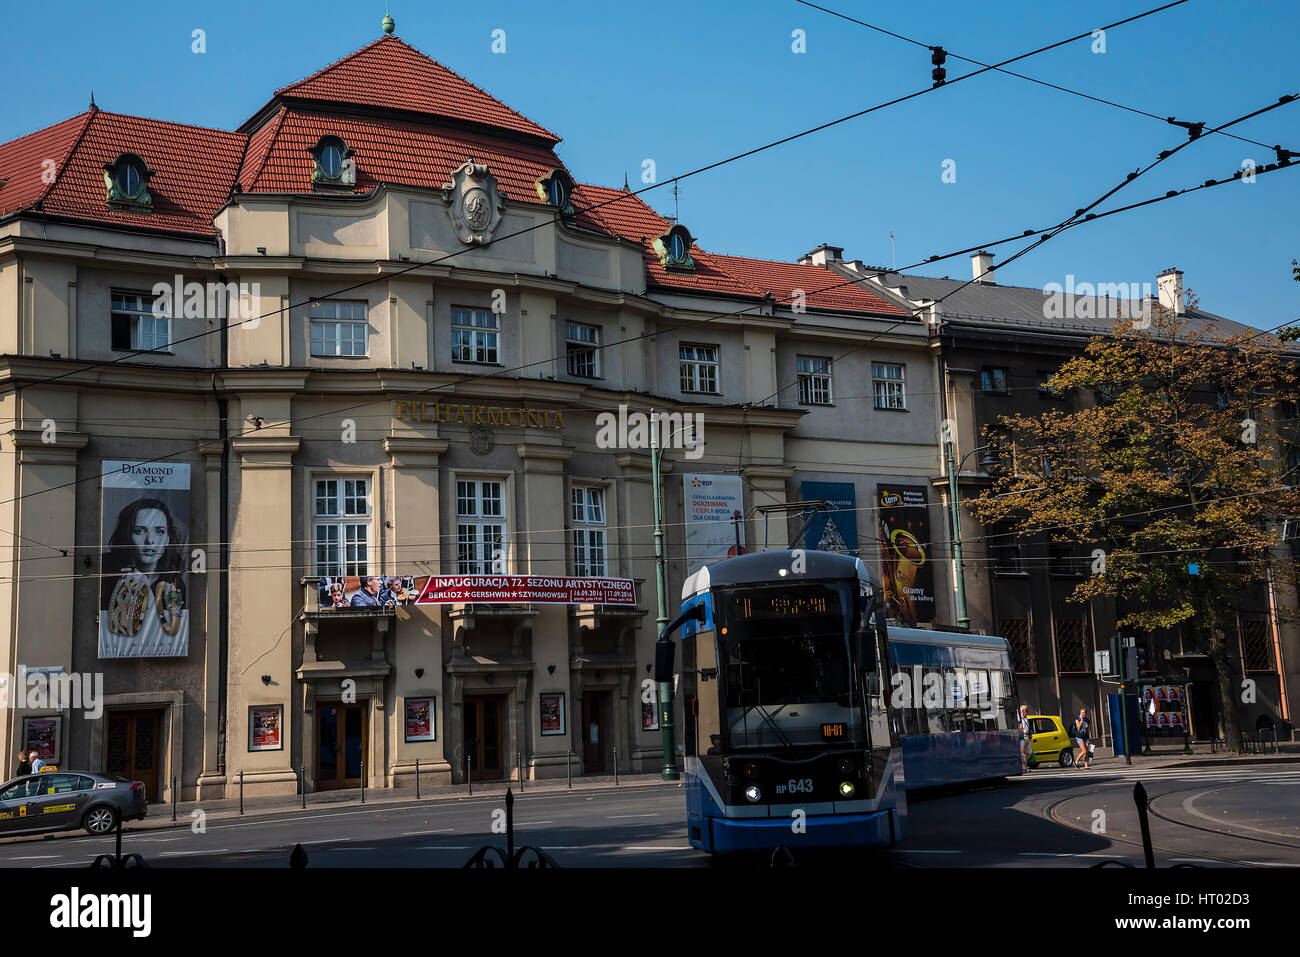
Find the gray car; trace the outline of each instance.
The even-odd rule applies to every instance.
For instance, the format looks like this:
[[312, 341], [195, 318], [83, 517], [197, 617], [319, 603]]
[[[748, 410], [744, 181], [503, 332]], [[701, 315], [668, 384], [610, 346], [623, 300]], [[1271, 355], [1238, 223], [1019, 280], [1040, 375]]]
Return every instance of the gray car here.
[[148, 804], [144, 784], [99, 774], [68, 771], [48, 771], [19, 777], [0, 786], [0, 837], [14, 834], [83, 828], [93, 836], [111, 832], [120, 820], [144, 819]]

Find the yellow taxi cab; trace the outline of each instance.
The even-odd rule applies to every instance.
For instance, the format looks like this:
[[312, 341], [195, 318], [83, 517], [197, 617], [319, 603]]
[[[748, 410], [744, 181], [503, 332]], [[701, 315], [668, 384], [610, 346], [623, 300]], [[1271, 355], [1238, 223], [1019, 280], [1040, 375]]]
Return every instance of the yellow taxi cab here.
[[1032, 751], [1029, 766], [1033, 767], [1039, 764], [1055, 760], [1062, 767], [1070, 767], [1074, 764], [1073, 745], [1060, 716], [1038, 715], [1028, 715], [1031, 737]]

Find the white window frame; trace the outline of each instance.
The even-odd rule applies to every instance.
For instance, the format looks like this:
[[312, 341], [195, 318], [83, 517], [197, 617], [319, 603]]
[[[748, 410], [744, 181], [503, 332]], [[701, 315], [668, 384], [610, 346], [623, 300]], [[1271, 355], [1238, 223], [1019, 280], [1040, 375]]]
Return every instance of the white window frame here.
[[808, 405], [831, 405], [833, 401], [832, 360], [828, 357], [796, 355], [796, 370], [800, 403]]
[[[879, 410], [906, 410], [906, 365], [901, 363], [871, 362], [873, 400], [873, 408]], [[893, 370], [897, 370], [897, 375], [893, 375]]]
[[[600, 327], [596, 325], [566, 320], [566, 367], [568, 375], [572, 377], [593, 379], [601, 377], [600, 358]], [[589, 371], [575, 371], [575, 361], [589, 366]], [[590, 332], [591, 339], [581, 338], [584, 332]]]
[[[370, 573], [370, 551], [374, 509], [372, 500], [374, 484], [370, 476], [322, 474], [312, 476], [311, 492], [312, 510], [312, 563], [318, 577], [364, 577]], [[321, 546], [332, 549], [333, 555], [329, 560], [322, 561]]]
[[[369, 338], [368, 303], [362, 301], [340, 300], [323, 300], [312, 304], [309, 317], [309, 349], [312, 357], [332, 358], [336, 357], [363, 358], [368, 356]], [[356, 333], [360, 329], [360, 352], [356, 351], [358, 341]]]
[[[111, 347], [113, 317], [122, 315], [130, 317], [130, 336], [129, 351], [152, 352], [160, 354], [172, 354], [172, 340], [171, 317], [157, 315], [154, 311], [155, 298], [152, 294], [119, 290], [110, 290], [110, 343]], [[117, 346], [118, 351], [127, 351]]]
[[720, 346], [716, 344], [708, 344], [681, 342], [679, 346], [679, 365], [680, 391], [686, 393], [720, 395]]
[[[507, 490], [505, 478], [483, 477], [455, 477], [453, 484], [456, 528], [455, 547], [457, 575], [496, 575], [509, 574], [508, 520]], [[500, 552], [500, 563], [494, 562], [496, 551]]]
[[492, 310], [454, 305], [451, 309], [451, 357], [453, 362], [500, 365], [500, 316]]
[[606, 489], [602, 486], [575, 484], [570, 489], [570, 515], [573, 527], [573, 560], [574, 574], [579, 577], [608, 578], [609, 547], [606, 518], [607, 514], [607, 500]]

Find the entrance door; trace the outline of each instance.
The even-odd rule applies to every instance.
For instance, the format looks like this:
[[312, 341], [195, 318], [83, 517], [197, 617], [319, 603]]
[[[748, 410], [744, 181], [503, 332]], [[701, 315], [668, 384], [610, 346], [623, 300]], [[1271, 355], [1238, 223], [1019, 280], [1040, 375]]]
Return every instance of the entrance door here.
[[148, 801], [160, 803], [158, 757], [158, 744], [162, 719], [162, 710], [114, 712], [107, 715], [106, 772], [130, 780], [143, 782]]
[[589, 692], [583, 694], [582, 725], [584, 760], [584, 769], [587, 773], [606, 771], [607, 733], [607, 706], [610, 692], [605, 691]]
[[505, 698], [499, 696], [467, 696], [464, 700], [464, 752], [469, 758], [473, 780], [496, 780], [502, 777], [503, 765], [502, 720]]
[[366, 752], [365, 744], [368, 739], [368, 717], [366, 704], [317, 703], [317, 741], [316, 786], [319, 790], [361, 787], [362, 765]]
[[1189, 718], [1191, 722], [1194, 740], [1202, 741], [1209, 740], [1217, 736], [1217, 726], [1213, 701], [1213, 686], [1211, 681], [1194, 681], [1190, 683]]

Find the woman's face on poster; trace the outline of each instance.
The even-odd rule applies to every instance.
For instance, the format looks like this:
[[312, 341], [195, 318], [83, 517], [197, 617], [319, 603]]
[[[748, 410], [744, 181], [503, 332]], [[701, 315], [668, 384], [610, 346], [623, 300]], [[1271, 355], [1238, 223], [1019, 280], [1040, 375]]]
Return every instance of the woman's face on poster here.
[[156, 508], [146, 508], [137, 512], [130, 529], [131, 538], [137, 554], [141, 571], [153, 571], [161, 560], [169, 541], [169, 531], [166, 515]]

